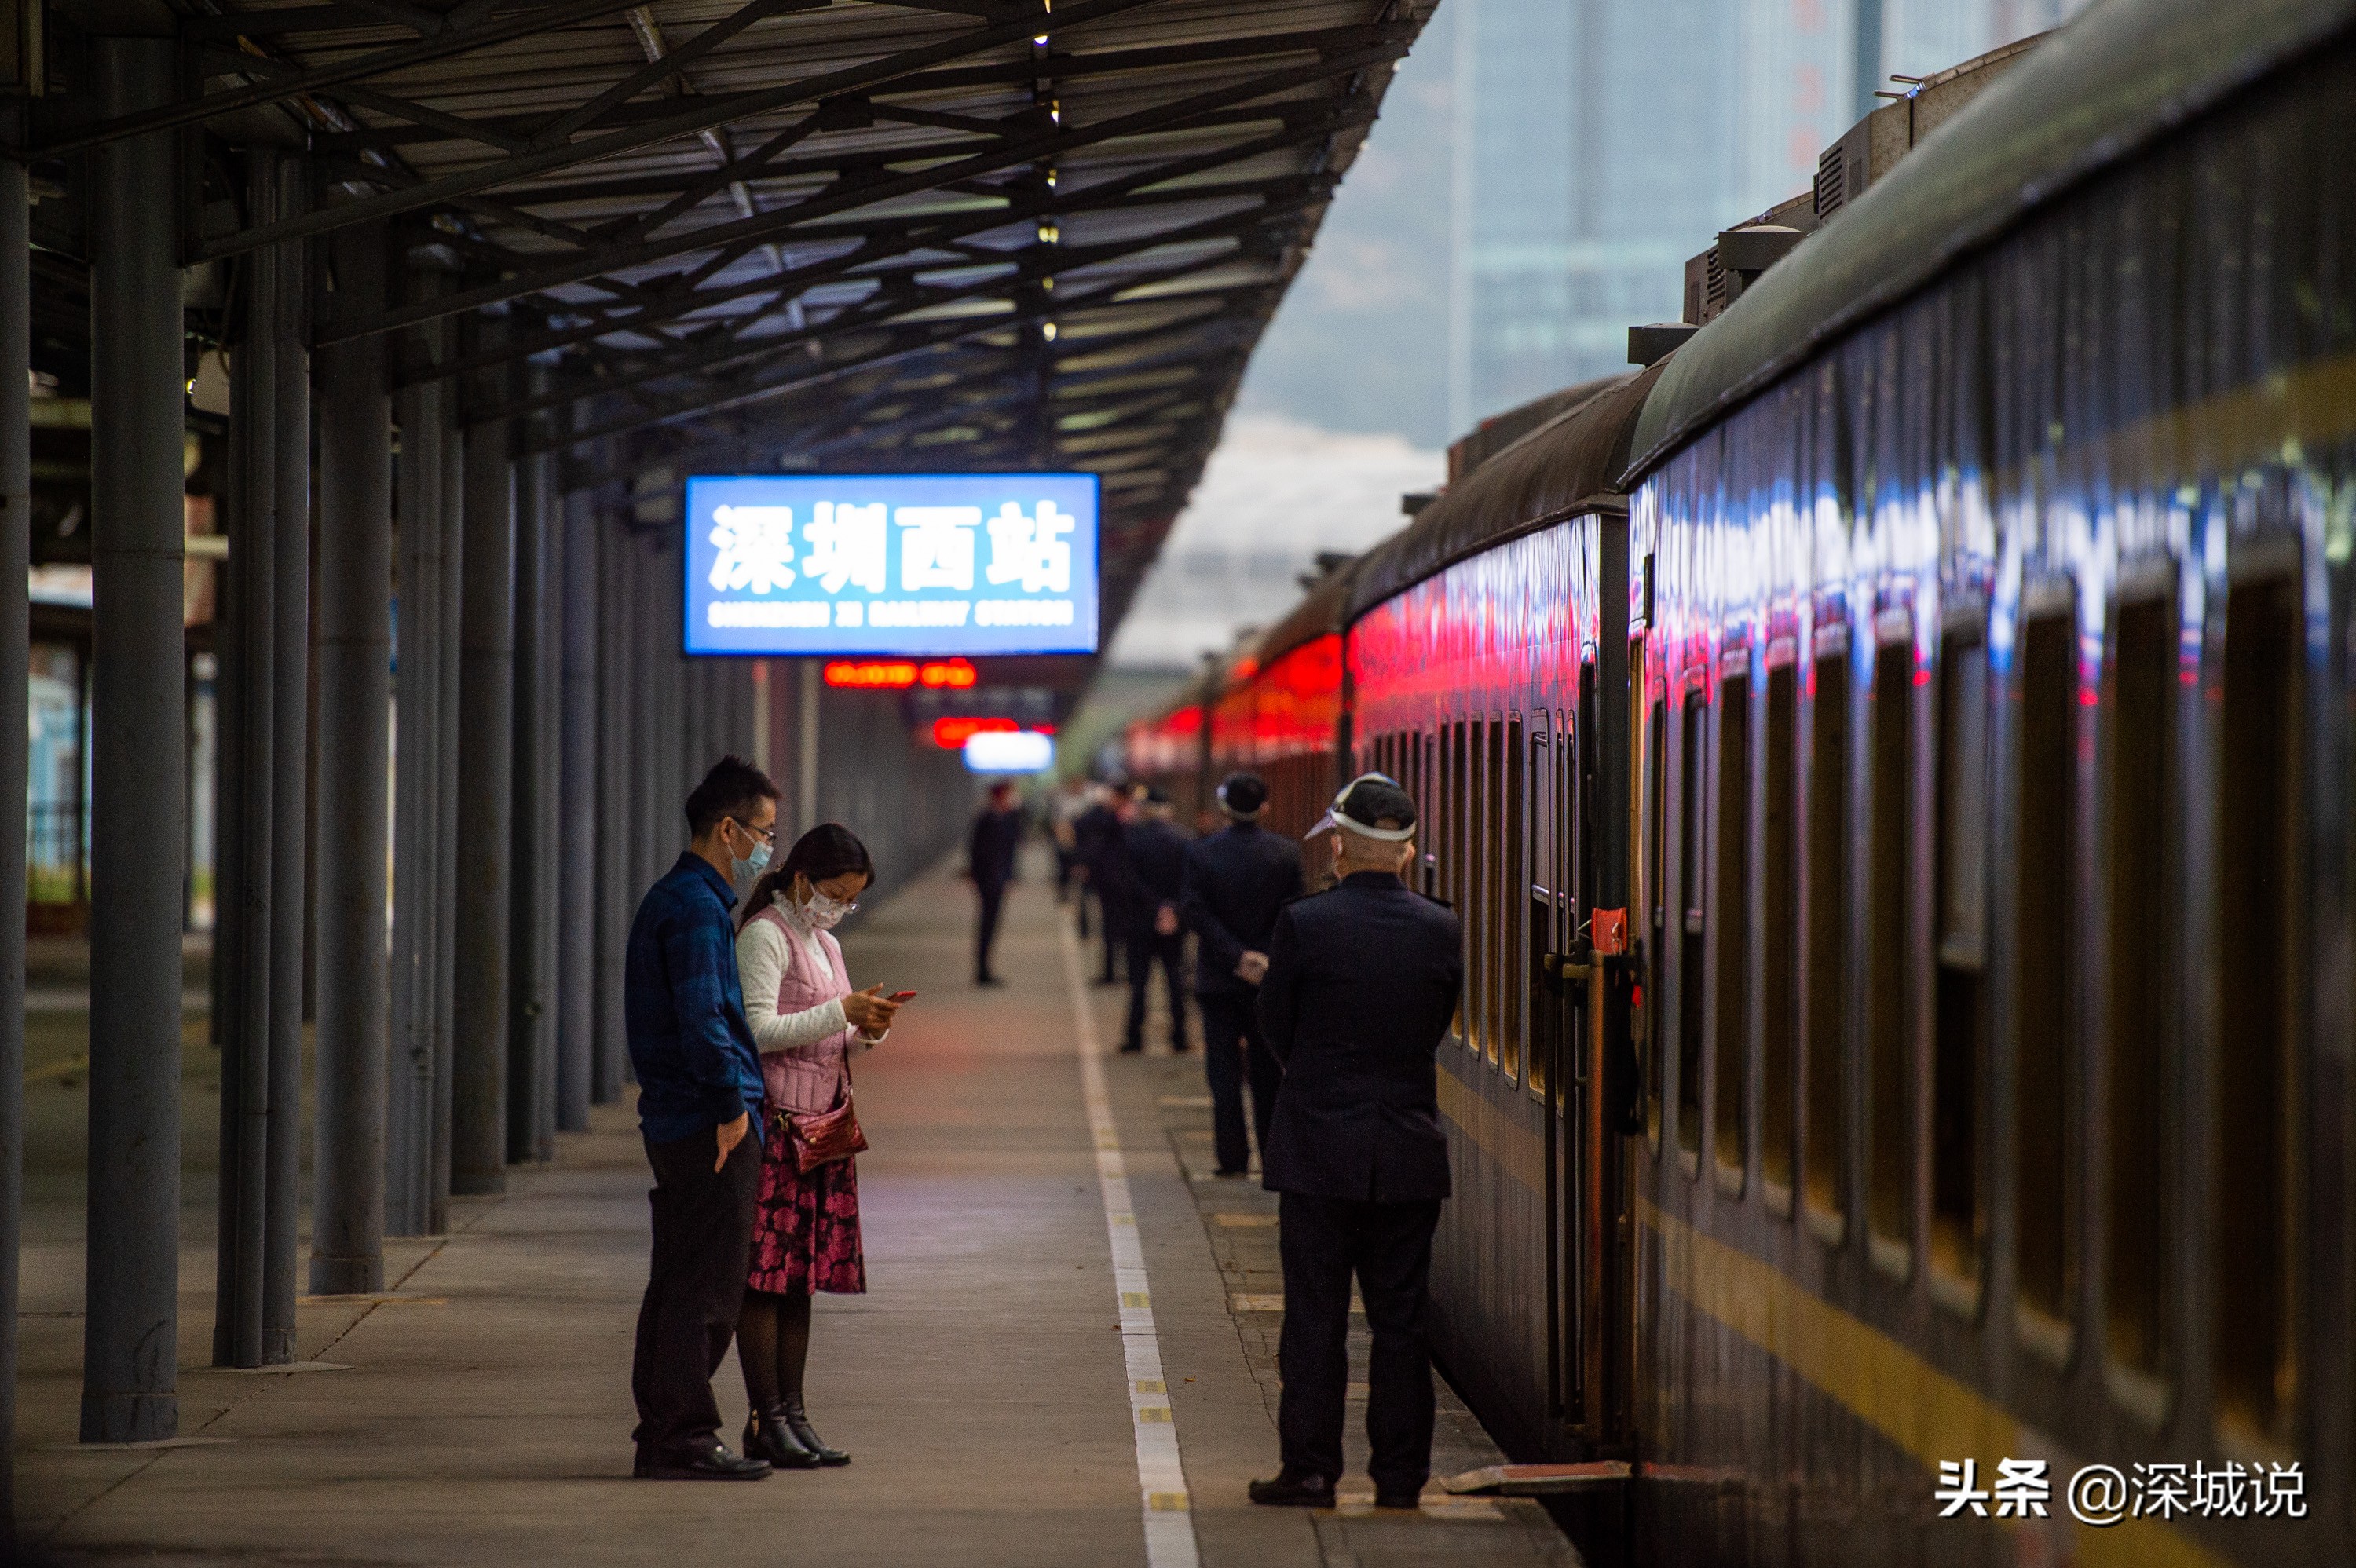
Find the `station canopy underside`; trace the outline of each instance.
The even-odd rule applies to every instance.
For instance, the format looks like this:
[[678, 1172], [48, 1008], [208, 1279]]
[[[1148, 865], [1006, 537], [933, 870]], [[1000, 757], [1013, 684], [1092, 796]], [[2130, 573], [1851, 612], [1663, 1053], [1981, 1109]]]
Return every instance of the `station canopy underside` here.
[[205, 262], [378, 219], [402, 257], [387, 309], [323, 317], [314, 345], [390, 333], [394, 384], [454, 383], [466, 420], [512, 419], [516, 453], [563, 452], [567, 485], [608, 482], [654, 496], [693, 471], [1076, 469], [1100, 474], [1105, 492], [1104, 624], [1108, 635], [1201, 468], [1243, 368], [1432, 0], [766, 0], [544, 1], [222, 0], [176, 17], [188, 95], [163, 110], [101, 122], [91, 92], [55, 91], [73, 52], [70, 27], [53, 33], [52, 90], [33, 121], [36, 169], [109, 139], [165, 127], [204, 128], [207, 147], [308, 140], [316, 175], [310, 208], [259, 223], [220, 168], [189, 183], [187, 259]]

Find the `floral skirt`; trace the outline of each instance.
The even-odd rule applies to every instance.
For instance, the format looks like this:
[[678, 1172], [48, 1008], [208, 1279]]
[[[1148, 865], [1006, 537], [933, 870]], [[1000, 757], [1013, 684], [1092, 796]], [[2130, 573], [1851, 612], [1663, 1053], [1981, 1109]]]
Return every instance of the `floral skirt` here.
[[778, 1294], [796, 1292], [863, 1293], [866, 1289], [853, 1157], [829, 1162], [804, 1175], [798, 1170], [790, 1139], [774, 1108], [764, 1105], [764, 1122], [766, 1128], [748, 1284], [752, 1289]]

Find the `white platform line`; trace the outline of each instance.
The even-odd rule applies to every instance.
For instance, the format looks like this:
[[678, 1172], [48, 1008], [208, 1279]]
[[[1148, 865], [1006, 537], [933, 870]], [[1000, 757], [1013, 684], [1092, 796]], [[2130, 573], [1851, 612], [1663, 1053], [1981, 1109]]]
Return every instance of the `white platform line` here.
[[1149, 1568], [1198, 1568], [1198, 1554], [1173, 1408], [1169, 1396], [1132, 1200], [1101, 1062], [1101, 1053], [1077, 944], [1069, 923], [1058, 920], [1059, 937], [1075, 1011], [1076, 1039], [1115, 1277], [1142, 1509], [1142, 1524]]

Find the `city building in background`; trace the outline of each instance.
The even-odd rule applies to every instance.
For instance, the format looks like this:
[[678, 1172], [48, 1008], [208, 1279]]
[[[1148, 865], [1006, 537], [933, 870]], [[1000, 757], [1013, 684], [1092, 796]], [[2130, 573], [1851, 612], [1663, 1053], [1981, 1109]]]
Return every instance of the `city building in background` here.
[[1451, 435], [1545, 392], [1624, 368], [1629, 325], [1678, 317], [1683, 261], [1726, 229], [1810, 187], [1821, 150], [1908, 76], [1926, 75], [2064, 21], [2084, 0], [1451, 0], [1454, 63], [1448, 383]]

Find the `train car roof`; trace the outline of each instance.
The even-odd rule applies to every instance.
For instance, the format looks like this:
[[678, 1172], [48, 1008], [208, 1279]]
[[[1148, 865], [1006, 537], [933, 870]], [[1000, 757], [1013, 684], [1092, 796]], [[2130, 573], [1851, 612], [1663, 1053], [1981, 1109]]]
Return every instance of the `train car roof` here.
[[1360, 556], [1333, 569], [1311, 586], [1303, 599], [1278, 621], [1255, 636], [1216, 673], [1221, 677], [1210, 700], [1246, 686], [1251, 678], [1288, 653], [1323, 635], [1339, 633], [1346, 625], [1351, 585], [1358, 568], [1368, 557]]
[[1669, 360], [1649, 368], [1588, 384], [1589, 393], [1482, 464], [1424, 507], [1413, 524], [1362, 557], [1352, 578], [1344, 622], [1352, 622], [1376, 605], [1462, 559], [1505, 539], [1567, 519], [1601, 498], [1619, 499], [1614, 479], [1627, 465], [1636, 418]]
[[2046, 40], [1783, 261], [1675, 354], [1638, 421], [1626, 487], [1708, 426], [1847, 332], [1914, 293], [1972, 251], [1987, 245], [2068, 187], [2107, 166], [2356, 19], [2356, 0], [2255, 0], [2226, 6], [2211, 0], [2120, 0], [2093, 8]]

